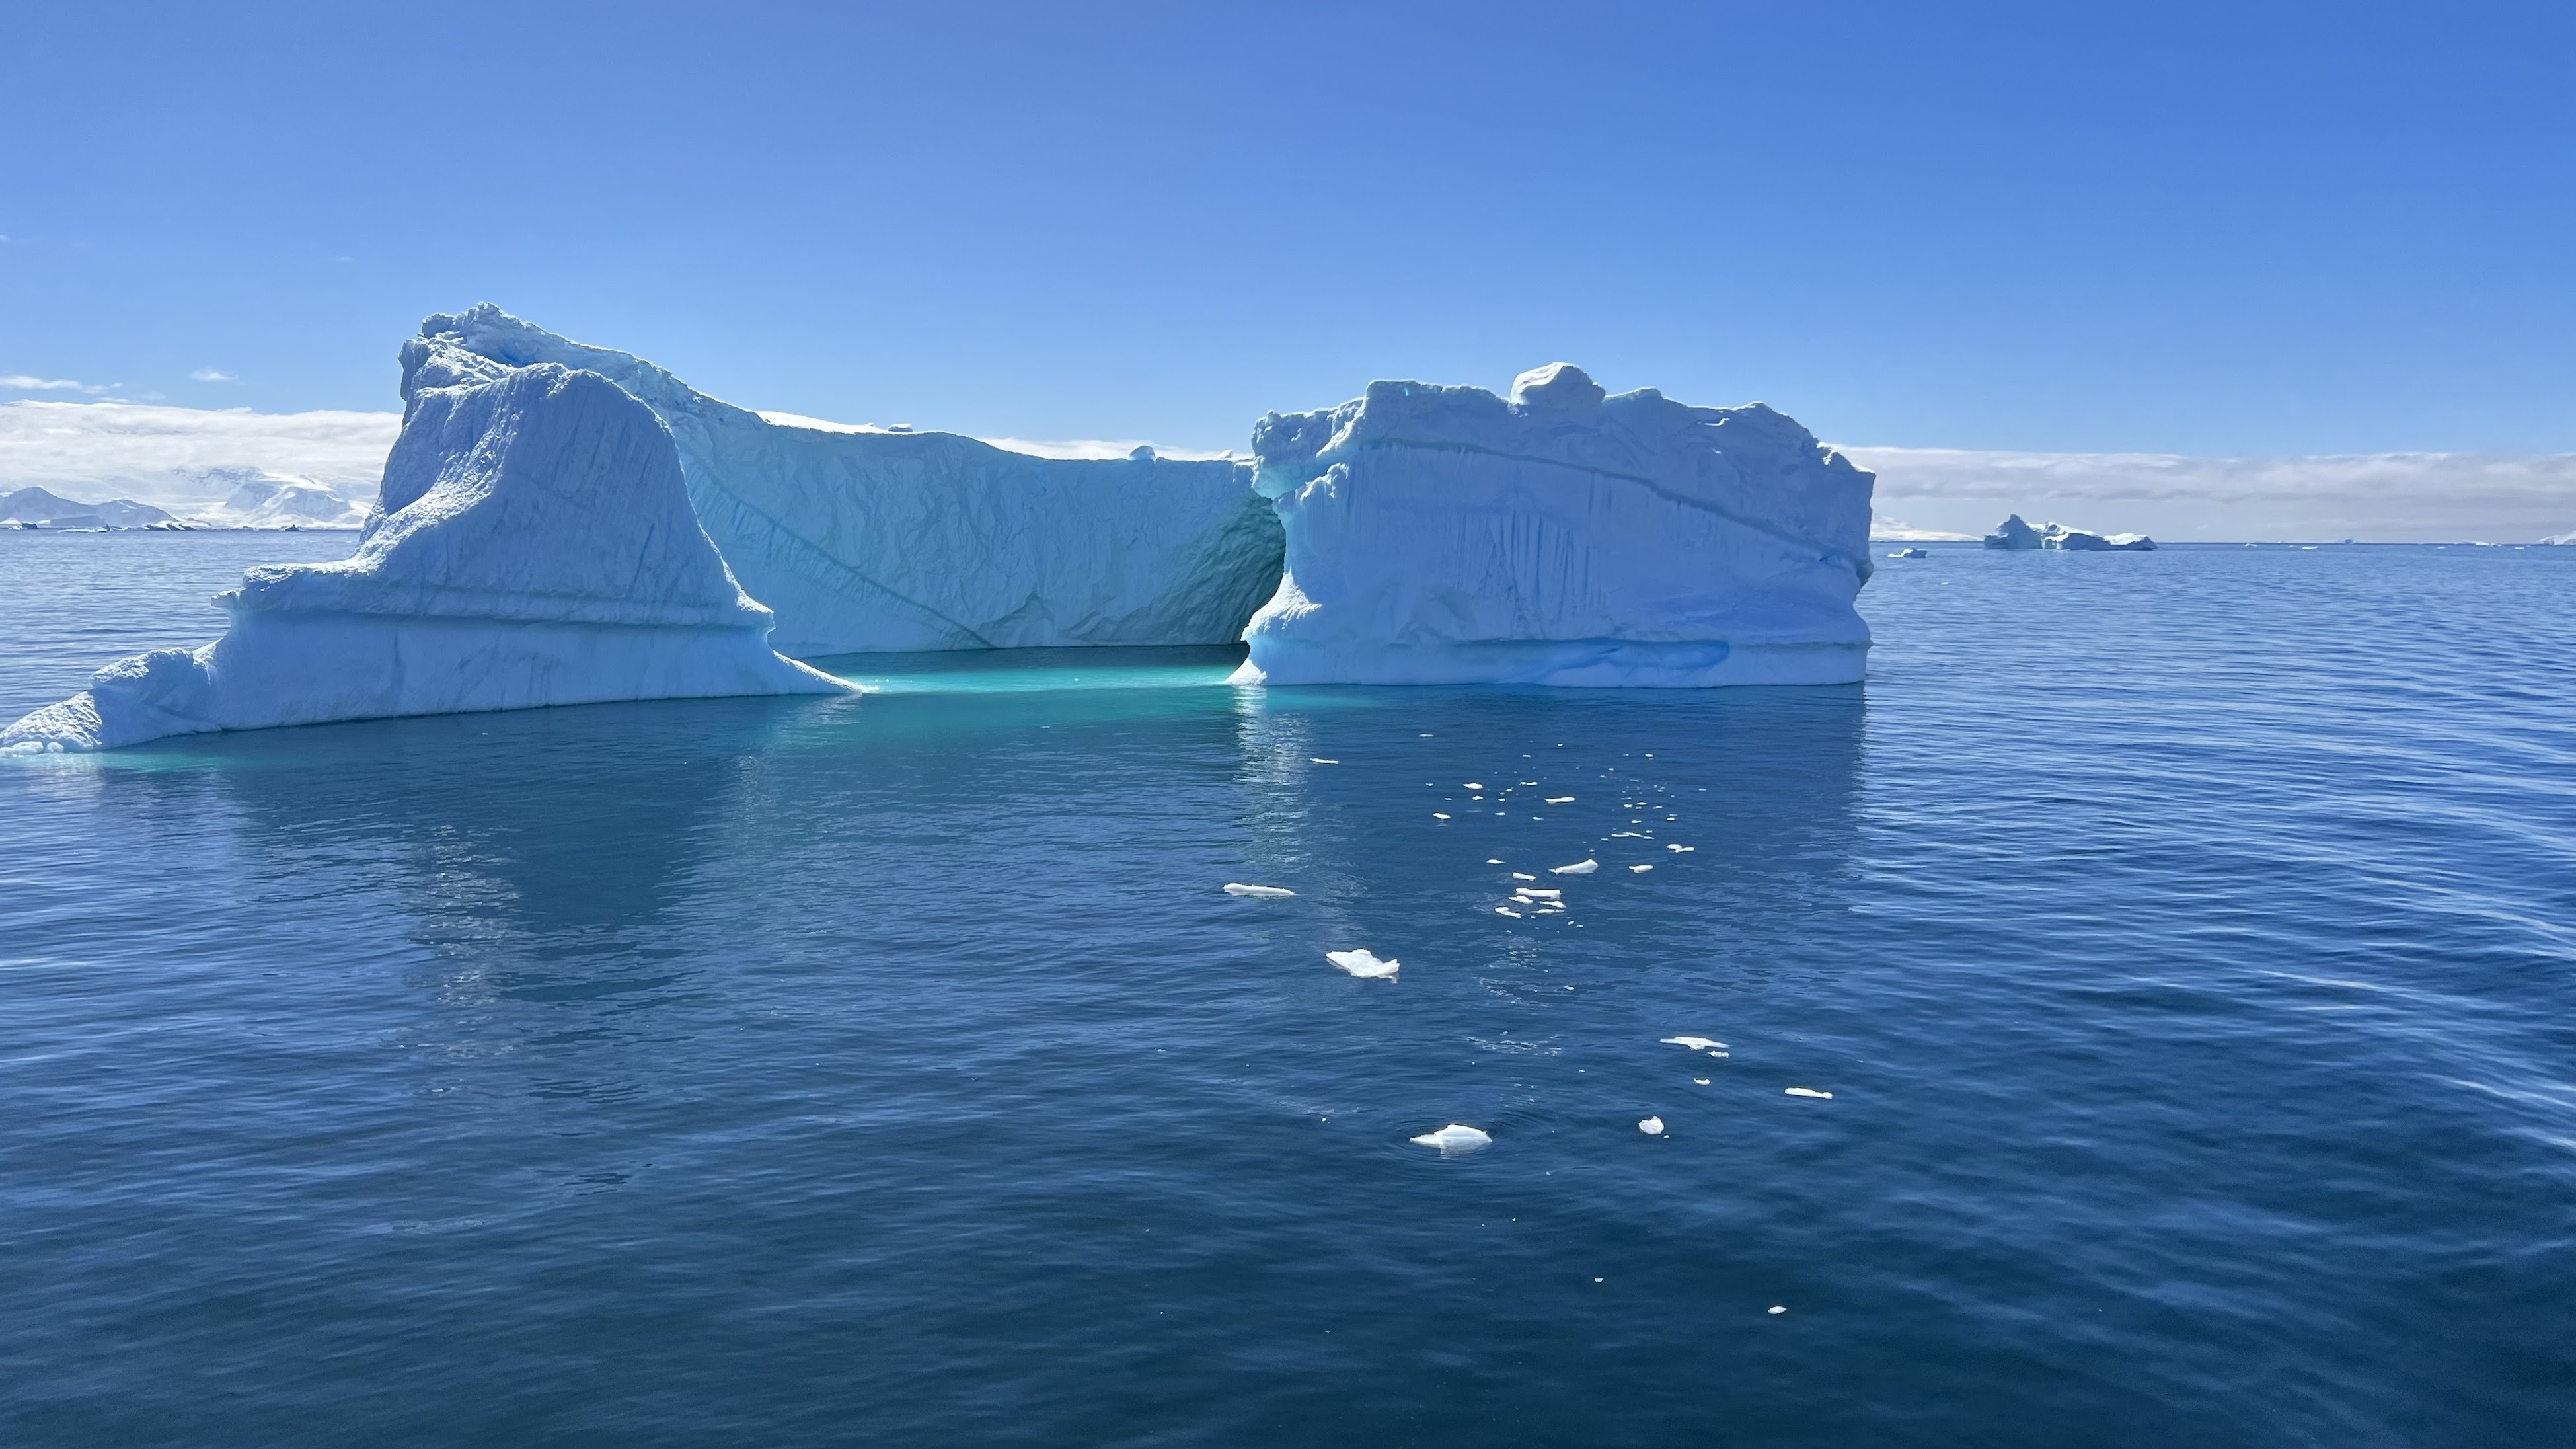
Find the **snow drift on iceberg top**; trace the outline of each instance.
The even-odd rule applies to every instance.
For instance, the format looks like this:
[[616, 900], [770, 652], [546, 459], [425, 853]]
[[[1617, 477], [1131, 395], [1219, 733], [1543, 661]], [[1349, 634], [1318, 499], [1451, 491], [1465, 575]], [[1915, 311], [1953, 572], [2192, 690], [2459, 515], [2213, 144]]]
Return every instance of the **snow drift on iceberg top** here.
[[2012, 514], [1991, 534], [1983, 537], [1985, 548], [2003, 550], [2113, 551], [2155, 551], [2157, 546], [2150, 536], [2138, 533], [2103, 534], [2072, 528], [2053, 522], [2037, 529], [2030, 525], [2017, 514]]
[[601, 376], [550, 365], [512, 369], [447, 348], [412, 361], [406, 420], [385, 469], [382, 503], [351, 558], [321, 565], [259, 566], [217, 601], [233, 620], [222, 639], [193, 651], [170, 649], [125, 658], [98, 671], [89, 690], [0, 730], [0, 749], [106, 749], [182, 734], [377, 717], [675, 697], [842, 692], [848, 685], [776, 655], [764, 643], [771, 615], [743, 593], [690, 513], [671, 436], [649, 410]]
[[443, 343], [503, 364], [558, 363], [600, 372], [651, 407], [672, 430], [697, 516], [740, 580], [778, 612], [777, 647], [794, 654], [1099, 645], [1229, 643], [1278, 581], [1282, 542], [1272, 511], [1249, 492], [1247, 464], [1155, 458], [1149, 448], [1112, 460], [1039, 458], [954, 434], [832, 424], [739, 408], [694, 391], [666, 370], [627, 354], [570, 341], [485, 304], [459, 315], [429, 317], [405, 362]]
[[1481, 389], [1379, 381], [1362, 398], [1327, 411], [1265, 417], [1254, 432], [1255, 490], [1275, 501], [1288, 537], [1285, 577], [1245, 633], [1251, 649], [1238, 682], [1470, 683], [1677, 687], [1848, 682], [1862, 678], [1869, 635], [1853, 604], [1868, 575], [1871, 477], [1761, 403], [1728, 410], [1687, 406], [1648, 389], [1608, 397], [1580, 369], [1558, 363], [1521, 375], [1508, 400]]

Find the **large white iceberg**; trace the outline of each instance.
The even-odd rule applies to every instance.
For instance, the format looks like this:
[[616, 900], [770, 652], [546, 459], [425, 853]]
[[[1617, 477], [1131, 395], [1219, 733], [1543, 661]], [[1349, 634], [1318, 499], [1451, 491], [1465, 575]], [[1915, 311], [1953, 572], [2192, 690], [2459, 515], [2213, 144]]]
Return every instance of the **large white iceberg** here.
[[2035, 528], [2016, 514], [2009, 515], [1994, 533], [1983, 537], [1983, 544], [1987, 549], [2010, 550], [2105, 551], [2157, 551], [2157, 545], [2151, 537], [2141, 533], [2102, 534], [2094, 531], [2073, 528], [2054, 522]]
[[1288, 537], [1285, 576], [1245, 633], [1251, 650], [1238, 682], [1413, 684], [1519, 682], [1586, 687], [1842, 683], [1862, 678], [1870, 636], [1853, 603], [1871, 570], [1868, 546], [1872, 478], [1770, 407], [1694, 408], [1647, 389], [1609, 397], [1577, 368], [1559, 363], [1521, 375], [1508, 400], [1481, 389], [1379, 381], [1362, 398], [1327, 411], [1265, 417], [1255, 430], [1256, 490], [1274, 500]]
[[652, 412], [604, 377], [555, 365], [509, 368], [451, 347], [406, 356], [406, 421], [386, 465], [380, 503], [351, 558], [325, 564], [253, 567], [240, 587], [217, 598], [232, 620], [223, 638], [196, 650], [165, 649], [120, 660], [99, 671], [88, 690], [0, 730], [0, 748], [110, 749], [172, 735], [379, 717], [660, 698], [840, 692], [849, 687], [769, 649], [770, 612], [744, 594], [691, 513], [672, 437]]
[[962, 435], [836, 424], [746, 410], [696, 392], [664, 369], [624, 353], [573, 342], [489, 306], [427, 319], [406, 360], [444, 343], [511, 366], [550, 361], [601, 373], [644, 402], [670, 427], [698, 518], [744, 585], [777, 612], [776, 646], [800, 657], [838, 653], [1068, 646], [1232, 643], [1279, 578], [1282, 537], [1268, 506], [1251, 494], [1249, 466], [1228, 460], [1165, 460], [1142, 448], [1126, 459], [1060, 459], [1011, 451]]

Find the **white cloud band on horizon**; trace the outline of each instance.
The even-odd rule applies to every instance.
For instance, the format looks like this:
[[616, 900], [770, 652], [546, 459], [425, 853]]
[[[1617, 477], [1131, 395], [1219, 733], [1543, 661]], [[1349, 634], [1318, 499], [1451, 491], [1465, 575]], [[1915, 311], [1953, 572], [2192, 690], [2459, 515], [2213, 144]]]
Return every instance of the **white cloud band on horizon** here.
[[[1876, 511], [1921, 529], [1972, 535], [1988, 532], [2008, 512], [2108, 531], [2144, 531], [2172, 541], [2323, 540], [2523, 542], [2576, 530], [2576, 454], [2401, 453], [2262, 458], [2215, 458], [2160, 454], [2050, 453], [1835, 445], [1858, 465], [1878, 473]], [[279, 414], [134, 403], [25, 400], [0, 402], [0, 492], [34, 484], [91, 502], [121, 495], [159, 504], [203, 502], [190, 474], [206, 467], [252, 466], [345, 487], [373, 488], [401, 421], [397, 412], [328, 411]], [[1136, 441], [1039, 442], [997, 437], [996, 445], [1046, 456], [1123, 457]], [[1222, 457], [1222, 453], [1155, 445], [1164, 458]]]
[[134, 403], [19, 400], [0, 404], [0, 493], [34, 485], [90, 503], [121, 495], [165, 507], [207, 502], [207, 494], [191, 475], [202, 468], [252, 466], [344, 487], [372, 490], [380, 480], [384, 459], [400, 426], [400, 414], [346, 411], [264, 414], [245, 409], [204, 409]]
[[2109, 532], [2140, 531], [2173, 541], [2315, 541], [2347, 538], [2399, 542], [2527, 542], [2576, 529], [2576, 454], [2399, 453], [2232, 458], [2155, 454], [2047, 453], [1834, 445], [1857, 465], [1877, 472], [1876, 510], [1920, 529], [1983, 535], [2009, 513]]

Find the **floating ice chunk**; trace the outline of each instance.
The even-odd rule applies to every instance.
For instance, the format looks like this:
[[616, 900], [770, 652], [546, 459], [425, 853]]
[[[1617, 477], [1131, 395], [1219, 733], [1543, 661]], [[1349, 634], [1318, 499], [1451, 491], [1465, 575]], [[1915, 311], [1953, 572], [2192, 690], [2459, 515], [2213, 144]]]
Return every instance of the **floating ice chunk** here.
[[1660, 1039], [1660, 1044], [1678, 1044], [1695, 1051], [1711, 1051], [1724, 1050], [1728, 1044], [1700, 1036], [1692, 1035], [1678, 1035], [1678, 1036]]
[[1410, 1138], [1411, 1143], [1436, 1148], [1445, 1156], [1465, 1154], [1481, 1150], [1491, 1144], [1493, 1138], [1485, 1131], [1460, 1124], [1451, 1124], [1435, 1131]]
[[1929, 557], [1928, 550], [1917, 547], [1909, 547], [1889, 552], [1886, 556], [1895, 559], [1919, 559]]
[[1449, 814], [1441, 812], [1433, 812], [1433, 817], [1438, 820], [1446, 821], [1452, 818]]
[[1366, 949], [1325, 953], [1327, 960], [1354, 977], [1368, 979], [1394, 979], [1398, 973], [1400, 962], [1394, 959], [1382, 960]]
[[1627, 867], [1633, 873], [1643, 873], [1652, 871], [1655, 867], [1650, 864], [1633, 864]]
[[1597, 871], [1599, 863], [1597, 859], [1589, 859], [1569, 865], [1550, 868], [1550, 873], [1564, 875], [1587, 875]]
[[1696, 1077], [1692, 1079], [1696, 1085], [1711, 1085], [1711, 1079], [1703, 1077]]
[[1544, 802], [1551, 805], [1565, 803], [1573, 803], [1577, 797], [1571, 796], [1563, 796], [1559, 797], [1545, 797]]
[[1561, 898], [1562, 892], [1558, 889], [1543, 889], [1531, 887], [1520, 887], [1515, 890], [1516, 895], [1533, 899], [1554, 900]]
[[[1485, 863], [1490, 864], [1504, 864], [1504, 860], [1497, 858], [1488, 858]], [[1516, 877], [1519, 873], [1515, 873]], [[1535, 877], [1527, 877], [1533, 879]]]
[[1771, 1315], [1780, 1315], [1785, 1314], [1787, 1310], [1784, 1305], [1773, 1305], [1766, 1311]]
[[1318, 764], [1324, 764], [1331, 765], [1340, 763], [1339, 759], [1331, 759], [1320, 757], [1310, 757], [1310, 762]]
[[1659, 1136], [1665, 1133], [1665, 1125], [1660, 1116], [1650, 1116], [1639, 1121], [1637, 1125], [1640, 1132], [1650, 1136]]
[[1795, 1096], [1818, 1099], [1830, 1100], [1834, 1095], [1830, 1092], [1795, 1086], [1784, 1088], [1785, 1094]]
[[1277, 887], [1236, 883], [1228, 883], [1222, 887], [1224, 893], [1233, 896], [1266, 899], [1291, 898], [1296, 894], [1293, 890]]
[[1695, 847], [1678, 844], [1668, 844], [1667, 850], [1678, 853], [1695, 853]]
[[[1510, 874], [1514, 880], [1535, 881], [1538, 877], [1533, 874], [1514, 871]], [[1501, 862], [1488, 862], [1492, 864]]]
[[1495, 913], [1515, 918], [1522, 918], [1522, 913], [1507, 906], [1495, 907]]
[[1466, 782], [1461, 786], [1472, 791], [1481, 791], [1486, 787], [1480, 782]]

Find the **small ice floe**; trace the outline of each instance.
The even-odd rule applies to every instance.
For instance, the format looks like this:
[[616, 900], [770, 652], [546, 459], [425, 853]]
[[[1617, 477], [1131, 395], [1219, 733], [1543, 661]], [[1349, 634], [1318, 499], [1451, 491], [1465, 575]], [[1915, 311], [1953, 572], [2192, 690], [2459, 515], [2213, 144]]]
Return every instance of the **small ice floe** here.
[[1677, 844], [1668, 844], [1667, 850], [1678, 853], [1695, 853], [1695, 847]]
[[1346, 951], [1326, 952], [1326, 960], [1354, 977], [1366, 979], [1392, 979], [1396, 977], [1401, 963], [1394, 959], [1381, 960], [1365, 948]]
[[1676, 1044], [1695, 1051], [1722, 1051], [1727, 1049], [1727, 1044], [1701, 1036], [1691, 1035], [1679, 1035], [1672, 1037], [1661, 1039], [1659, 1044]]
[[1474, 791], [1481, 791], [1486, 787], [1480, 782], [1465, 782], [1462, 787]]
[[1515, 895], [1526, 898], [1544, 900], [1556, 900], [1561, 898], [1563, 892], [1559, 889], [1549, 888], [1520, 887], [1515, 890]]
[[1452, 818], [1449, 814], [1441, 812], [1433, 812], [1433, 818], [1443, 821], [1449, 820]]
[[1490, 864], [1505, 864], [1504, 860], [1497, 858], [1488, 858], [1485, 863]]
[[1665, 1134], [1665, 1125], [1660, 1116], [1650, 1116], [1639, 1121], [1637, 1127], [1641, 1133], [1651, 1136], [1660, 1136]]
[[1571, 796], [1564, 796], [1560, 797], [1545, 797], [1543, 802], [1552, 805], [1566, 803], [1574, 803], [1577, 797]]
[[1332, 765], [1336, 765], [1342, 762], [1337, 759], [1331, 759], [1320, 757], [1310, 757], [1310, 762], [1318, 764]]
[[[1538, 877], [1534, 874], [1512, 871], [1511, 876], [1514, 880], [1535, 881]], [[1501, 862], [1488, 862], [1492, 864]]]
[[1613, 832], [1610, 838], [1625, 838], [1648, 839], [1652, 838], [1650, 832], [1627, 831]]
[[1599, 866], [1597, 859], [1588, 858], [1580, 862], [1568, 865], [1550, 868], [1550, 873], [1562, 875], [1587, 875], [1596, 871]]
[[1515, 918], [1522, 918], [1522, 913], [1507, 906], [1500, 906], [1495, 908], [1496, 913]]
[[1792, 1086], [1784, 1089], [1786, 1095], [1827, 1100], [1832, 1100], [1833, 1093], [1799, 1086]]
[[1486, 1131], [1459, 1124], [1451, 1124], [1435, 1131], [1409, 1138], [1413, 1144], [1435, 1148], [1445, 1156], [1459, 1155], [1478, 1151], [1491, 1145], [1492, 1137]]
[[1655, 867], [1650, 864], [1633, 864], [1627, 867], [1633, 873], [1643, 873], [1652, 871]]
[[1773, 1305], [1766, 1311], [1771, 1315], [1781, 1315], [1787, 1312], [1785, 1305]]
[[1265, 899], [1292, 898], [1296, 893], [1290, 889], [1271, 886], [1237, 883], [1228, 883], [1223, 886], [1223, 892], [1231, 896]]
[[1703, 1077], [1696, 1077], [1692, 1079], [1694, 1084], [1705, 1086], [1711, 1084], [1711, 1079]]

